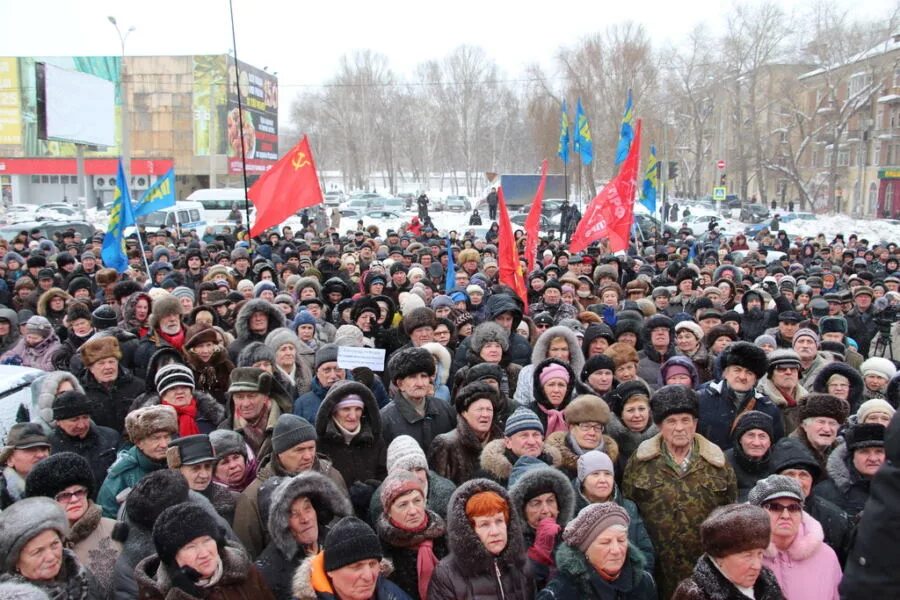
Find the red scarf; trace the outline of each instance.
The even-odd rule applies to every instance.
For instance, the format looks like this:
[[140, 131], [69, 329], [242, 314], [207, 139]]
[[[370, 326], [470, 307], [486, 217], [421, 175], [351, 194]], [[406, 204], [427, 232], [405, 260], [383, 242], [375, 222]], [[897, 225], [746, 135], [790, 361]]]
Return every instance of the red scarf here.
[[196, 422], [197, 408], [197, 404], [196, 400], [193, 396], [189, 404], [182, 406], [175, 406], [163, 400], [161, 405], [170, 406], [175, 409], [178, 417], [179, 429], [179, 436], [182, 437], [201, 433]]
[[161, 330], [158, 330], [160, 337], [165, 341], [174, 347], [178, 350], [181, 351], [185, 342], [185, 329], [181, 327], [178, 334], [171, 336], [167, 334]]
[[[420, 598], [426, 598], [430, 581], [434, 570], [439, 562], [433, 551], [433, 540], [427, 539], [420, 543], [417, 549], [417, 584]], [[425, 531], [429, 524], [427, 515], [421, 527], [413, 529], [408, 528], [399, 524], [390, 517], [389, 522], [395, 527], [404, 531], [415, 533], [420, 533]]]
[[555, 409], [548, 409], [539, 404], [536, 404], [547, 417], [547, 426], [544, 435], [545, 438], [551, 434], [560, 431], [568, 431], [563, 412]]

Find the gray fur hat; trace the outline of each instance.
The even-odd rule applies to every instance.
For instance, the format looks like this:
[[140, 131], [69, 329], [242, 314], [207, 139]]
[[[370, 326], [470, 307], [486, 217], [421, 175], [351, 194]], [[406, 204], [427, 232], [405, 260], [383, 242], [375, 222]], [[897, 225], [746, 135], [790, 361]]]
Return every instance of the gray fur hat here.
[[14, 573], [21, 550], [29, 541], [39, 534], [49, 529], [56, 530], [63, 539], [69, 534], [69, 524], [65, 513], [61, 506], [54, 500], [46, 497], [34, 497], [20, 500], [14, 503], [0, 513], [0, 556], [3, 559], [3, 573]]
[[240, 350], [235, 367], [251, 367], [259, 362], [268, 361], [274, 366], [275, 362], [275, 355], [273, 350], [265, 344], [261, 342], [252, 342]]
[[138, 408], [128, 413], [125, 419], [125, 427], [129, 440], [133, 443], [144, 439], [159, 431], [166, 431], [174, 435], [178, 435], [178, 419], [175, 409], [166, 405], [155, 405]]
[[171, 294], [166, 294], [159, 298], [155, 299], [152, 303], [152, 307], [148, 322], [148, 325], [151, 330], [155, 330], [159, 324], [159, 320], [164, 317], [174, 315], [182, 316], [184, 312], [179, 299]]
[[489, 342], [495, 342], [499, 343], [505, 353], [509, 348], [509, 334], [505, 328], [497, 323], [492, 321], [487, 321], [478, 325], [474, 330], [471, 336], [471, 350], [477, 354], [480, 353], [484, 345]]

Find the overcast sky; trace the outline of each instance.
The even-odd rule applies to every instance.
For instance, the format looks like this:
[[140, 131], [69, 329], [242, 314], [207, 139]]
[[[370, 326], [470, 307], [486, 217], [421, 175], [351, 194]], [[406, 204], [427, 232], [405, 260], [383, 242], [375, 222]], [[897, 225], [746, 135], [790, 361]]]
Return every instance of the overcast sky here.
[[[537, 1], [457, 0], [449, 2], [394, 0], [379, 2], [356, 0], [234, 0], [238, 58], [255, 66], [278, 72], [282, 117], [299, 90], [325, 82], [334, 71], [341, 54], [366, 47], [386, 55], [395, 71], [405, 76], [422, 60], [442, 57], [463, 43], [481, 45], [510, 79], [520, 75], [526, 65], [536, 62], [550, 66], [555, 51], [607, 26], [630, 19], [644, 25], [658, 47], [679, 43], [696, 24], [704, 22], [712, 33], [723, 28], [730, 2], [703, 0], [604, 0]], [[125, 53], [143, 55], [224, 53], [233, 48], [227, 0], [0, 0], [0, 56], [105, 55], [120, 54], [119, 38], [106, 16], [114, 15], [123, 31], [133, 25], [136, 29], [128, 36]], [[857, 19], [887, 18], [897, 0], [834, 0], [839, 6], [851, 7]], [[779, 0], [786, 10], [800, 13], [810, 4], [809, 0]]]

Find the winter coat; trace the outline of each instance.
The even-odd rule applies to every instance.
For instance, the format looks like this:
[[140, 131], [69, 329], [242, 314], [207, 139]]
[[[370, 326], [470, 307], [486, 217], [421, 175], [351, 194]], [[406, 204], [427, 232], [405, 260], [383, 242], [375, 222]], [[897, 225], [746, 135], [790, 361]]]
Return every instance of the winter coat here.
[[121, 437], [115, 430], [91, 423], [89, 431], [84, 439], [80, 439], [69, 436], [60, 427], [55, 427], [48, 436], [51, 447], [51, 454], [56, 454], [62, 452], [73, 452], [85, 458], [90, 465], [96, 486], [101, 486], [107, 475], [108, 470], [117, 458], [118, 449], [121, 443]]
[[652, 422], [652, 418], [648, 419], [648, 427], [642, 432], [633, 432], [624, 425], [617, 415], [611, 414], [610, 419], [605, 428], [605, 434], [612, 438], [616, 442], [618, 449], [618, 459], [615, 464], [617, 481], [621, 481], [621, 478], [628, 460], [635, 452], [641, 443], [655, 436], [659, 433], [658, 427]]
[[697, 431], [707, 439], [720, 447], [723, 451], [732, 447], [733, 443], [731, 434], [734, 422], [741, 413], [747, 410], [757, 410], [773, 418], [773, 444], [784, 435], [784, 428], [779, 409], [769, 398], [755, 390], [751, 390], [752, 397], [740, 403], [739, 410], [735, 405], [735, 395], [724, 380], [706, 383], [698, 389], [699, 407], [699, 419]]
[[[450, 498], [457, 487], [453, 482], [429, 470], [427, 474], [428, 484], [426, 502], [426, 508], [439, 515], [442, 519], [446, 519], [447, 512]], [[380, 495], [382, 487], [380, 484], [373, 493], [370, 503], [368, 516], [370, 524], [375, 524], [383, 511]]]
[[[285, 327], [285, 320], [284, 313], [275, 305], [263, 299], [258, 298], [247, 301], [241, 308], [236, 318], [234, 328], [236, 336], [234, 341], [228, 347], [229, 360], [236, 365], [240, 353], [246, 346], [255, 341], [264, 342], [267, 335], [276, 328]], [[268, 317], [267, 331], [263, 334], [258, 334], [251, 332], [249, 323], [253, 312], [264, 312]]]
[[204, 590], [200, 596], [194, 596], [174, 586], [167, 566], [162, 564], [155, 554], [141, 561], [135, 570], [141, 600], [192, 600], [196, 598], [215, 598], [219, 600], [274, 600], [274, 597], [257, 570], [242, 551], [234, 547], [226, 547], [221, 557], [223, 570], [220, 580], [213, 586]]
[[[194, 389], [194, 397], [196, 400], [197, 412], [195, 421], [201, 434], [208, 434], [215, 430], [218, 426], [225, 418], [225, 408], [217, 402], [215, 398], [209, 394], [199, 390]], [[131, 407], [132, 411], [142, 407], [156, 406], [161, 404], [161, 399], [159, 395], [155, 394], [145, 394], [137, 398]]]
[[803, 428], [799, 427], [790, 434], [790, 438], [800, 440], [818, 462], [823, 475], [827, 474], [827, 462], [830, 455], [839, 443], [839, 439], [836, 439], [831, 446], [823, 451], [815, 447], [809, 440]]
[[785, 435], [792, 432], [800, 425], [800, 419], [799, 414], [801, 401], [810, 393], [801, 385], [796, 385], [793, 391], [793, 405], [789, 405], [783, 393], [777, 388], [769, 377], [765, 376], [759, 382], [756, 387], [757, 392], [763, 394], [768, 397], [779, 410], [781, 414], [782, 424]]
[[113, 587], [114, 565], [122, 549], [122, 544], [112, 538], [116, 520], [102, 517], [102, 511], [99, 506], [91, 502], [84, 515], [77, 521], [71, 525], [68, 540], [79, 562], [95, 576], [99, 588], [104, 592], [110, 591]]
[[[533, 401], [526, 406], [535, 413], [542, 424], [545, 432], [547, 432], [548, 424], [548, 415], [543, 411], [552, 409], [563, 411], [574, 398], [577, 378], [569, 365], [561, 360], [552, 359], [547, 359], [536, 365], [532, 385], [532, 391]], [[540, 382], [540, 377], [544, 370], [552, 365], [557, 365], [562, 366], [567, 370], [569, 377], [565, 395], [561, 403], [555, 408], [547, 397]]]
[[237, 501], [240, 497], [239, 493], [228, 489], [225, 487], [214, 483], [210, 483], [205, 490], [197, 492], [209, 500], [218, 515], [222, 517], [229, 525], [233, 525], [234, 521]]
[[[370, 391], [358, 382], [348, 382], [341, 385], [341, 394], [331, 394], [325, 398], [316, 416], [315, 426], [318, 437], [317, 449], [331, 459], [333, 465], [342, 475], [348, 489], [356, 482], [371, 480], [381, 481], [386, 476], [386, 453], [387, 445], [382, 434], [382, 426], [380, 413]], [[332, 417], [334, 407], [346, 394], [359, 394], [366, 405], [363, 412], [361, 430], [349, 443], [345, 442]]]
[[815, 495], [830, 501], [843, 510], [852, 518], [862, 512], [869, 495], [871, 479], [861, 476], [852, 463], [853, 459], [852, 453], [848, 451], [845, 441], [841, 441], [828, 458], [826, 470], [829, 479], [822, 481], [815, 486]]
[[442, 559], [434, 571], [428, 593], [428, 600], [470, 600], [492, 598], [502, 598], [506, 600], [525, 600], [533, 597], [532, 585], [523, 572], [526, 550], [522, 535], [522, 526], [518, 514], [511, 510], [507, 531], [507, 545], [499, 555], [494, 556], [485, 548], [473, 529], [465, 512], [466, 503], [475, 494], [486, 491], [497, 493], [509, 503], [509, 497], [505, 489], [493, 482], [483, 479], [475, 479], [460, 486], [451, 499], [447, 520], [447, 538], [450, 554]]
[[100, 489], [97, 500], [103, 511], [103, 516], [112, 519], [116, 518], [120, 505], [124, 500], [123, 492], [129, 491], [146, 475], [167, 466], [165, 460], [161, 462], [153, 461], [140, 451], [135, 445], [119, 454], [116, 460], [109, 469], [106, 479]]
[[55, 579], [47, 581], [39, 580], [30, 580], [17, 573], [5, 573], [0, 576], [0, 584], [11, 583], [28, 584], [37, 588], [51, 600], [103, 600], [106, 596], [103, 590], [99, 587], [93, 574], [79, 562], [75, 553], [71, 549], [63, 549], [62, 563], [59, 573]]
[[[492, 319], [505, 312], [510, 312], [514, 315], [511, 331], [509, 337], [509, 347], [508, 354], [511, 362], [523, 366], [529, 364], [532, 351], [531, 345], [526, 338], [516, 333], [516, 329], [522, 318], [521, 309], [514, 299], [506, 294], [497, 294], [490, 297], [486, 304], [489, 316]], [[452, 368], [454, 372], [466, 364], [471, 341], [468, 337], [459, 345], [453, 359]]]
[[686, 472], [674, 468], [664, 452], [662, 436], [657, 435], [641, 444], [626, 466], [622, 490], [625, 497], [633, 500], [638, 507], [651, 538], [657, 555], [656, 575], [661, 597], [668, 598], [680, 580], [690, 576], [695, 560], [702, 554], [699, 531], [701, 524], [714, 508], [734, 502], [737, 496], [737, 482], [734, 472], [727, 462], [721, 449], [701, 435], [695, 433], [690, 462]]
[[10, 332], [5, 336], [0, 337], [0, 355], [5, 353], [16, 345], [21, 336], [19, 329], [18, 317], [16, 311], [9, 308], [0, 308], [0, 319], [4, 319], [10, 323]]
[[845, 363], [839, 362], [831, 362], [823, 367], [816, 375], [812, 383], [812, 392], [821, 393], [827, 393], [827, 381], [832, 375], [837, 374], [844, 376], [848, 379], [850, 387], [847, 401], [850, 407], [850, 414], [855, 415], [859, 407], [864, 400], [863, 395], [865, 388], [864, 382], [859, 372]]
[[479, 461], [483, 448], [489, 442], [502, 436], [494, 427], [486, 442], [482, 443], [462, 416], [458, 415], [456, 419], [456, 427], [452, 431], [436, 436], [432, 443], [428, 456], [428, 464], [435, 472], [451, 481], [456, 485], [460, 485], [473, 477], [479, 466]]
[[[657, 383], [660, 375], [660, 366], [670, 358], [676, 355], [675, 346], [671, 346], [663, 356], [650, 345], [649, 340], [645, 340], [644, 347], [638, 354], [639, 358], [637, 373], [639, 377], [650, 384], [652, 391], [660, 387]], [[644, 335], [649, 337], [649, 330], [645, 329]]]
[[136, 398], [145, 392], [145, 382], [131, 373], [120, 365], [117, 378], [108, 386], [99, 383], [91, 372], [86, 369], [82, 372], [80, 379], [86, 395], [92, 406], [91, 417], [94, 423], [100, 426], [110, 428], [121, 434], [124, 430], [125, 418]]
[[430, 540], [432, 544], [432, 551], [439, 560], [445, 557], [448, 553], [446, 539], [446, 525], [444, 519], [432, 511], [427, 509], [428, 523], [424, 531], [417, 533], [406, 531], [394, 526], [383, 513], [376, 522], [375, 528], [383, 547], [386, 559], [390, 560], [394, 568], [393, 573], [388, 578], [414, 600], [420, 600], [418, 588], [419, 579], [417, 566], [418, 548], [423, 541]]
[[771, 449], [767, 451], [761, 460], [755, 460], [748, 457], [739, 442], [725, 452], [725, 456], [731, 466], [734, 470], [737, 478], [738, 490], [738, 502], [746, 502], [748, 493], [756, 484], [760, 480], [772, 474], [770, 459], [771, 455]]
[[380, 410], [382, 429], [382, 438], [385, 444], [389, 446], [393, 439], [401, 435], [407, 435], [416, 440], [425, 453], [429, 450], [433, 441], [436, 436], [453, 430], [456, 424], [456, 412], [448, 403], [430, 396], [426, 397], [424, 401], [424, 415], [420, 415], [410, 401], [405, 398], [401, 392], [397, 391], [389, 404]]
[[317, 377], [312, 378], [310, 390], [297, 398], [294, 403], [292, 413], [302, 417], [311, 423], [315, 422], [318, 410], [328, 390], [322, 386]]
[[217, 350], [206, 364], [190, 351], [186, 353], [187, 363], [194, 375], [196, 390], [204, 392], [212, 396], [220, 404], [225, 405], [227, 400], [226, 394], [230, 383], [230, 373], [234, 369], [234, 365], [228, 358], [227, 350], [223, 347], [217, 346]]
[[801, 368], [799, 384], [809, 391], [812, 387], [815, 378], [822, 369], [827, 365], [834, 362], [833, 357], [830, 353], [818, 352], [816, 356], [808, 369]]
[[[737, 587], [726, 578], [708, 555], [704, 554], [697, 562], [691, 575], [680, 583], [671, 598], [673, 600], [747, 600], [747, 596], [742, 593]], [[766, 568], [762, 568], [753, 588], [755, 600], [785, 600], [784, 596], [773, 573]]]
[[[501, 395], [507, 398], [512, 398], [518, 392], [518, 378], [522, 368], [524, 368], [514, 363], [507, 363], [507, 354], [504, 354], [504, 358], [499, 365], [502, 372], [502, 380], [499, 382]], [[462, 388], [469, 369], [474, 366], [484, 362], [479, 356], [470, 352], [470, 358], [469, 362], [454, 372], [452, 379], [452, 391], [451, 402], [455, 400], [456, 393]], [[511, 401], [507, 403], [516, 406]]]
[[772, 541], [764, 552], [763, 563], [775, 576], [784, 595], [791, 600], [838, 600], [838, 586], [842, 577], [841, 567], [833, 550], [823, 542], [824, 536], [821, 525], [804, 511], [798, 533], [786, 551], [779, 550]]
[[533, 378], [535, 366], [547, 358], [551, 340], [560, 337], [566, 340], [570, 358], [569, 363], [576, 376], [580, 375], [584, 365], [584, 356], [577, 338], [572, 330], [563, 326], [557, 326], [548, 329], [536, 340], [531, 356], [531, 364], [524, 366], [519, 373], [513, 398], [518, 404], [527, 405], [533, 400]]
[[241, 434], [248, 446], [252, 448], [260, 464], [264, 463], [272, 453], [272, 437], [275, 425], [282, 413], [277, 403], [271, 398], [269, 412], [263, 439], [258, 448], [253, 448], [249, 438], [243, 434], [243, 430], [246, 424], [244, 420], [236, 415], [232, 402], [229, 402], [226, 408], [226, 418], [219, 425], [218, 429], [228, 429], [233, 430]]
[[[339, 600], [327, 578], [324, 568], [324, 557], [321, 553], [313, 557], [306, 558], [297, 569], [294, 574], [292, 584], [293, 597], [297, 600]], [[393, 569], [389, 561], [382, 559], [380, 564], [381, 572], [377, 580], [372, 600], [413, 600], [395, 584], [387, 578]]]
[[571, 599], [588, 600], [657, 600], [657, 594], [652, 575], [652, 569], [647, 567], [639, 550], [630, 545], [625, 563], [615, 581], [608, 581], [602, 578], [588, 561], [584, 553], [579, 549], [564, 543], [556, 551], [557, 576], [542, 590], [536, 596], [537, 600], [567, 600]]
[[[148, 370], [152, 357], [162, 348], [175, 348], [162, 338], [158, 330], [153, 330], [145, 337], [140, 339], [134, 353], [134, 372], [135, 376], [146, 380], [151, 373]], [[182, 351], [178, 350], [179, 354]]]
[[58, 337], [54, 332], [34, 346], [27, 345], [25, 337], [21, 337], [12, 348], [0, 356], [0, 364], [9, 364], [40, 369], [47, 372], [55, 370], [52, 361], [52, 355], [62, 346]]
[[[485, 445], [480, 457], [480, 469], [473, 475], [477, 477], [486, 477], [506, 487], [514, 465], [519, 457], [506, 448], [505, 439], [500, 438], [492, 441]], [[562, 463], [562, 457], [557, 448], [550, 446], [545, 443], [541, 454], [538, 459], [553, 467], [559, 467]]]
[[41, 379], [37, 396], [38, 419], [44, 427], [47, 432], [55, 425], [52, 406], [57, 396], [57, 391], [60, 384], [65, 381], [69, 382], [73, 387], [75, 391], [84, 392], [80, 382], [73, 373], [61, 370], [57, 370], [47, 374]]
[[874, 312], [874, 307], [870, 307], [866, 312], [861, 312], [856, 306], [845, 315], [845, 319], [847, 324], [847, 335], [851, 338], [856, 341], [861, 353], [868, 358], [872, 340], [878, 335], [878, 328], [873, 317]]
[[[557, 432], [548, 436], [545, 441], [545, 446], [550, 446], [556, 448], [559, 452], [562, 458], [562, 462], [558, 467], [570, 479], [576, 477], [577, 473], [577, 461], [580, 455], [574, 451], [572, 444], [571, 434], [567, 432]], [[615, 465], [619, 458], [619, 452], [618, 445], [614, 439], [608, 435], [603, 434], [600, 445], [594, 449], [606, 453]]]
[[900, 553], [896, 552], [898, 519], [900, 519], [900, 441], [900, 420], [893, 420], [886, 431], [885, 440], [886, 460], [872, 480], [869, 500], [859, 522], [855, 543], [846, 565], [840, 590], [842, 598], [900, 598]]

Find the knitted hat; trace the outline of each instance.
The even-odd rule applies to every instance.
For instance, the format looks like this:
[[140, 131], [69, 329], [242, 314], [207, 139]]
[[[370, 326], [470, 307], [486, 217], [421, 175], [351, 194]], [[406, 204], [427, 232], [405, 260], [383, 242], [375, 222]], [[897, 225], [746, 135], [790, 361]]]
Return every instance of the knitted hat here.
[[182, 466], [214, 462], [218, 460], [208, 435], [204, 434], [197, 434], [178, 438], [169, 442], [166, 455], [167, 465], [170, 469], [177, 469]]
[[794, 350], [779, 348], [772, 351], [768, 356], [768, 360], [767, 373], [771, 376], [777, 366], [781, 366], [785, 367], [787, 366], [800, 368], [800, 357]]
[[495, 410], [500, 406], [501, 401], [499, 392], [494, 386], [480, 381], [476, 381], [465, 385], [457, 392], [455, 400], [455, 407], [458, 415], [465, 411], [475, 402], [482, 399], [486, 399], [490, 401]]
[[766, 372], [767, 360], [765, 351], [755, 345], [748, 342], [741, 341], [729, 345], [724, 352], [722, 358], [722, 368], [723, 370], [730, 366], [738, 366], [753, 372], [758, 379], [763, 377]]
[[575, 425], [586, 422], [597, 422], [605, 426], [610, 421], [610, 409], [606, 402], [598, 396], [590, 394], [585, 394], [574, 398], [563, 411], [567, 425]]
[[845, 422], [849, 415], [850, 408], [847, 402], [832, 395], [821, 393], [811, 393], [800, 401], [800, 407], [799, 416], [801, 421], [807, 418], [822, 417], [827, 417], [835, 420], [840, 424]]
[[273, 378], [271, 374], [261, 369], [253, 367], [239, 367], [232, 370], [230, 376], [230, 382], [228, 393], [245, 392], [257, 392], [268, 396], [271, 389]]
[[693, 321], [689, 320], [684, 320], [686, 321], [681, 321], [675, 325], [675, 330], [676, 334], [681, 331], [684, 330], [690, 331], [698, 340], [702, 340], [704, 336], [703, 331], [699, 324]]
[[392, 440], [388, 447], [386, 457], [386, 469], [388, 473], [394, 472], [396, 470], [402, 470], [413, 471], [417, 469], [423, 469], [428, 470], [428, 462], [425, 453], [413, 437], [407, 435], [399, 435]]
[[315, 368], [318, 369], [322, 364], [332, 362], [337, 362], [338, 352], [338, 345], [334, 344], [326, 344], [321, 346], [316, 350], [315, 357]]
[[70, 327], [75, 320], [84, 320], [91, 321], [92, 319], [91, 309], [83, 302], [77, 301], [73, 301], [67, 310], [66, 321]]
[[179, 286], [171, 291], [172, 296], [179, 298], [189, 298], [194, 301], [195, 297], [194, 291], [190, 288], [185, 286]]
[[174, 407], [163, 405], [155, 405], [138, 408], [128, 413], [125, 419], [125, 427], [129, 440], [134, 443], [147, 438], [155, 433], [164, 431], [176, 436], [178, 432], [178, 418]]
[[125, 502], [125, 513], [130, 521], [148, 530], [152, 528], [160, 514], [168, 507], [187, 501], [189, 497], [189, 487], [185, 478], [177, 470], [161, 469], [152, 472], [141, 478], [128, 495]]
[[612, 359], [604, 354], [600, 354], [594, 356], [587, 360], [582, 371], [580, 376], [582, 381], [586, 381], [590, 375], [600, 370], [608, 370], [614, 373], [615, 369], [615, 364]]
[[180, 549], [197, 538], [208, 536], [212, 538], [221, 546], [224, 542], [224, 535], [214, 518], [200, 505], [189, 502], [184, 502], [169, 507], [162, 511], [155, 523], [152, 531], [153, 541], [159, 558], [162, 563], [170, 567], [175, 565], [175, 558]]
[[798, 340], [803, 337], [808, 337], [814, 340], [815, 343], [818, 347], [820, 340], [819, 336], [814, 330], [806, 328], [798, 330], [794, 335], [792, 341], [792, 345], [795, 345]]
[[104, 304], [94, 309], [90, 316], [91, 323], [95, 329], [100, 330], [109, 329], [118, 326], [118, 316], [115, 309], [111, 305]]
[[654, 423], [658, 425], [669, 415], [687, 413], [699, 419], [699, 400], [695, 391], [687, 386], [679, 385], [666, 385], [654, 392], [650, 399], [650, 405]]
[[106, 335], [100, 336], [94, 335], [80, 347], [79, 351], [81, 355], [83, 364], [88, 368], [101, 360], [108, 358], [114, 358], [121, 361], [122, 355], [118, 340], [113, 336]]
[[311, 325], [315, 330], [317, 326], [317, 322], [314, 316], [307, 310], [300, 310], [295, 317], [291, 324], [291, 330], [295, 331], [302, 325]]
[[732, 439], [737, 443], [744, 434], [751, 430], [758, 429], [766, 433], [772, 442], [774, 439], [774, 423], [772, 418], [767, 414], [760, 411], [752, 410], [742, 413], [739, 417], [732, 433]]
[[773, 474], [757, 482], [748, 494], [747, 503], [759, 506], [769, 500], [780, 498], [793, 498], [803, 503], [804, 498], [802, 489], [798, 481], [790, 477], [776, 474]]
[[858, 449], [873, 447], [884, 447], [885, 427], [880, 424], [859, 424], [851, 427], [846, 431], [845, 436], [848, 451], [852, 452]]
[[383, 480], [380, 492], [380, 498], [385, 515], [389, 514], [392, 503], [401, 496], [409, 492], [416, 490], [420, 492], [424, 499], [425, 493], [424, 488], [419, 478], [410, 471], [401, 469], [395, 469]]
[[27, 333], [39, 335], [43, 338], [49, 337], [53, 332], [53, 327], [49, 320], [42, 316], [38, 315], [34, 315], [27, 320], [25, 324]]
[[365, 337], [363, 332], [357, 326], [347, 324], [339, 327], [336, 332], [334, 338], [334, 345], [338, 346], [361, 347], [365, 345], [370, 345], [372, 342]]
[[778, 345], [773, 335], [764, 334], [759, 336], [754, 340], [754, 344], [761, 347], [762, 345], [774, 346]]
[[90, 401], [84, 393], [72, 390], [61, 394], [54, 399], [52, 405], [52, 412], [54, 420], [68, 419], [84, 415], [90, 415], [92, 406]]
[[871, 357], [864, 361], [860, 367], [860, 371], [863, 377], [870, 375], [876, 375], [883, 378], [888, 381], [896, 375], [897, 369], [893, 362], [885, 358], [879, 357]]
[[388, 363], [388, 369], [392, 382], [420, 373], [424, 373], [430, 376], [434, 375], [436, 370], [434, 360], [430, 352], [423, 348], [417, 348], [409, 347], [397, 351], [392, 354]]
[[596, 538], [608, 528], [615, 525], [620, 525], [627, 529], [630, 523], [630, 518], [626, 510], [614, 502], [593, 503], [581, 510], [566, 526], [563, 533], [563, 541], [571, 546], [579, 548], [582, 552], [586, 552]]
[[424, 306], [415, 309], [404, 316], [402, 322], [405, 333], [409, 336], [418, 328], [427, 327], [435, 328], [436, 324], [436, 318], [433, 310]]
[[183, 308], [178, 298], [175, 297], [170, 294], [167, 294], [154, 300], [152, 304], [151, 314], [148, 320], [148, 325], [151, 330], [155, 330], [158, 326], [161, 319], [168, 316], [179, 316], [183, 315]]
[[302, 443], [317, 440], [317, 434], [314, 427], [305, 419], [296, 415], [288, 413], [279, 416], [275, 425], [272, 437], [272, 447], [275, 454], [280, 454]]
[[62, 452], [52, 455], [38, 462], [27, 475], [25, 483], [25, 493], [26, 497], [42, 496], [55, 499], [56, 494], [73, 485], [82, 485], [88, 490], [88, 497], [93, 497], [95, 492], [95, 481], [90, 464], [85, 458], [78, 454], [71, 452]]
[[185, 365], [178, 363], [169, 363], [159, 368], [156, 373], [154, 381], [156, 386], [157, 393], [162, 397], [167, 390], [179, 386], [188, 387], [193, 390], [195, 386], [193, 371]]
[[721, 558], [749, 550], [767, 549], [770, 541], [771, 527], [768, 512], [759, 507], [749, 504], [730, 504], [715, 509], [700, 526], [701, 545], [704, 552], [714, 558]]
[[606, 471], [613, 475], [615, 474], [613, 462], [607, 454], [598, 450], [591, 450], [578, 457], [577, 462], [577, 478], [579, 483], [583, 483], [586, 477], [591, 474], [600, 471]]
[[504, 432], [504, 437], [510, 437], [519, 432], [529, 430], [534, 430], [539, 431], [543, 436], [545, 428], [535, 413], [531, 410], [520, 405], [507, 419]]
[[45, 530], [56, 530], [63, 539], [69, 534], [69, 525], [64, 510], [55, 500], [45, 497], [23, 498], [6, 508], [0, 514], [0, 556], [4, 573], [14, 573], [22, 550], [27, 543]]
[[240, 454], [246, 458], [248, 457], [247, 447], [243, 437], [238, 433], [232, 430], [216, 429], [209, 434], [209, 438], [216, 456], [221, 458], [231, 454]]
[[890, 403], [883, 399], [871, 399], [861, 404], [856, 414], [857, 418], [857, 423], [863, 424], [868, 416], [875, 413], [885, 413], [889, 418], [893, 418], [896, 410]]
[[326, 536], [324, 544], [324, 566], [326, 572], [334, 571], [362, 560], [373, 559], [381, 559], [383, 555], [381, 544], [378, 537], [369, 525], [356, 517], [350, 516], [343, 518], [333, 525]]

